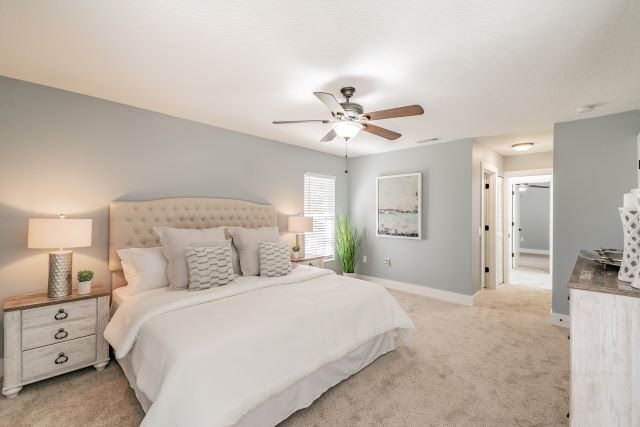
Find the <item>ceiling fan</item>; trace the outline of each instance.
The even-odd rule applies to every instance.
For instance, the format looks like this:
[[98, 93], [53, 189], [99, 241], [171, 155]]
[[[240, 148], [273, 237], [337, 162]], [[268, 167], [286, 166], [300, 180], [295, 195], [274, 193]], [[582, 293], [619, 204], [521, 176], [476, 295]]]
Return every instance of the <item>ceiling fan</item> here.
[[413, 105], [366, 113], [361, 105], [350, 101], [355, 92], [355, 87], [343, 87], [340, 91], [346, 101], [341, 103], [331, 94], [326, 92], [314, 92], [315, 96], [330, 110], [332, 118], [327, 120], [304, 120], [282, 121], [273, 121], [273, 124], [309, 123], [314, 122], [332, 124], [332, 130], [322, 138], [320, 142], [331, 142], [335, 137], [340, 137], [346, 140], [353, 138], [363, 131], [379, 136], [388, 140], [394, 140], [399, 138], [401, 134], [372, 124], [371, 121], [384, 119], [420, 115], [425, 112], [420, 105]]

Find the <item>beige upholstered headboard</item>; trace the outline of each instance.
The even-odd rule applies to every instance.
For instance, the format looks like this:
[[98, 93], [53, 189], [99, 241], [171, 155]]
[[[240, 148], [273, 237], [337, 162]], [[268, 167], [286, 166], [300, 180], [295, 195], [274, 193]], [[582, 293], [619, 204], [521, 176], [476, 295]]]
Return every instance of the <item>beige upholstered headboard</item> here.
[[115, 201], [110, 203], [109, 254], [109, 269], [112, 273], [112, 290], [126, 284], [122, 271], [120, 260], [116, 252], [117, 249], [132, 247], [151, 247], [160, 246], [159, 238], [153, 231], [153, 226], [169, 226], [179, 228], [209, 228], [223, 226], [239, 226], [251, 228], [277, 225], [277, 210], [271, 205], [263, 205], [241, 200], [210, 198], [169, 198], [144, 201]]

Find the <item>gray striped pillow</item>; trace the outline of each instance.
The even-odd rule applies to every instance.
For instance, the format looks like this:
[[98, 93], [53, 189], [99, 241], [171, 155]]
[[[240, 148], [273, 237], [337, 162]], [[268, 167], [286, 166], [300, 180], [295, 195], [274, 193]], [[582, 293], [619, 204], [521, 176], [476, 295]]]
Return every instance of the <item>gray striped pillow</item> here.
[[198, 290], [210, 288], [210, 287], [224, 285], [234, 280], [234, 273], [233, 269], [231, 248], [229, 244], [222, 244], [220, 245], [201, 247], [188, 247], [185, 252], [188, 266], [189, 283], [188, 288], [191, 290]]
[[283, 242], [278, 243], [258, 242], [258, 244], [260, 276], [273, 277], [285, 276], [291, 272], [289, 245]]

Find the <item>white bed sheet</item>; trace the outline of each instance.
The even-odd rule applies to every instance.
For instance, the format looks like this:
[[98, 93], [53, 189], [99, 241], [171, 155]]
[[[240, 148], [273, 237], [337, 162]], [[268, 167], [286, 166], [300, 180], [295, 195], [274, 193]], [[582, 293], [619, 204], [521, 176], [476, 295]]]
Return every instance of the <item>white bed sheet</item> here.
[[407, 340], [414, 325], [391, 296], [380, 285], [337, 276], [331, 271], [308, 268], [297, 268], [290, 276], [279, 278], [240, 278], [235, 284], [205, 291], [191, 292], [161, 289], [125, 297], [104, 333], [119, 359], [128, 358], [135, 377], [136, 390], [154, 402], [144, 420], [143, 425], [236, 425], [275, 396], [293, 387], [300, 381], [325, 366], [341, 360], [375, 337], [397, 330]]
[[[274, 426], [283, 421], [295, 412], [309, 406], [325, 392], [337, 384], [362, 370], [381, 356], [395, 350], [394, 332], [387, 332], [363, 344], [343, 358], [322, 367], [310, 375], [301, 379], [291, 386], [266, 401], [243, 417], [234, 427], [269, 427]], [[153, 403], [136, 385], [136, 378], [129, 355], [117, 360], [124, 372], [144, 411], [147, 412]]]

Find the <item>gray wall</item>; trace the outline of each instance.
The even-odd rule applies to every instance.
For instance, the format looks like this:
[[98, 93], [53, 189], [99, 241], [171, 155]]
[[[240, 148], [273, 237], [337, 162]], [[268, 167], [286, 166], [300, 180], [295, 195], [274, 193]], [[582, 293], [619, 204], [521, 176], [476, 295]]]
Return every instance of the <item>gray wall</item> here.
[[[520, 226], [522, 229], [520, 247], [522, 249], [549, 250], [550, 216], [550, 188], [542, 188], [530, 187], [524, 192], [517, 192], [520, 199]], [[550, 183], [536, 183], [536, 185], [545, 185], [549, 187]]]
[[554, 125], [554, 225], [553, 258], [553, 311], [557, 313], [569, 313], [569, 307], [567, 283], [579, 250], [585, 248], [611, 247], [622, 248], [623, 237], [617, 208], [622, 205], [622, 195], [637, 186], [637, 136], [640, 131], [640, 111], [636, 110], [597, 118], [561, 123]]
[[107, 269], [108, 205], [111, 200], [134, 200], [178, 196], [204, 196], [236, 198], [275, 205], [281, 215], [281, 224], [286, 224], [286, 216], [303, 211], [303, 174], [308, 171], [337, 176], [337, 208], [347, 209], [347, 179], [344, 173], [343, 158], [326, 154], [72, 93], [0, 77], [0, 304], [7, 295], [47, 291], [47, 250], [27, 250], [27, 221], [29, 217], [41, 217], [65, 213], [70, 217], [93, 218], [93, 246], [75, 250], [74, 269], [87, 268], [96, 271], [96, 282], [109, 284], [110, 276]]
[[[369, 234], [361, 252], [369, 258], [365, 265], [360, 257], [357, 273], [436, 288], [472, 296], [471, 261], [472, 248], [469, 227], [471, 223], [471, 173], [472, 139], [355, 158], [351, 162], [349, 183], [351, 214], [356, 223], [365, 227]], [[375, 236], [376, 224], [376, 176], [413, 172], [423, 172], [422, 193], [422, 240], [410, 240]], [[384, 258], [391, 258], [391, 266], [384, 266]]]

